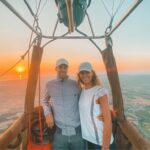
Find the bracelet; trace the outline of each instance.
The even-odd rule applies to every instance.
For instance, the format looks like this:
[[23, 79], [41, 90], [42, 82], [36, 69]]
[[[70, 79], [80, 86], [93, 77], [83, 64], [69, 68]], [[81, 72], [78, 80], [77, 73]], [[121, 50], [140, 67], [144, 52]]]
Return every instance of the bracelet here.
[[102, 150], [109, 150], [109, 148], [107, 147], [102, 147]]

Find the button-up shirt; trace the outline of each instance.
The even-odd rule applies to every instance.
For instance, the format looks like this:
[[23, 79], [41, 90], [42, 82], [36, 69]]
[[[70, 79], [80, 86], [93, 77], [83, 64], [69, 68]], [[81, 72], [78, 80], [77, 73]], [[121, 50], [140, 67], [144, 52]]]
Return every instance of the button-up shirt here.
[[46, 116], [53, 111], [55, 123], [56, 125], [57, 126], [62, 129], [62, 134], [68, 136], [77, 134], [76, 133], [75, 128], [80, 125], [79, 110], [78, 106], [80, 89], [79, 88], [77, 82], [69, 78], [67, 78], [63, 80], [59, 78], [58, 78], [48, 82], [46, 85], [46, 90], [44, 98], [42, 102], [43, 102], [44, 115]]

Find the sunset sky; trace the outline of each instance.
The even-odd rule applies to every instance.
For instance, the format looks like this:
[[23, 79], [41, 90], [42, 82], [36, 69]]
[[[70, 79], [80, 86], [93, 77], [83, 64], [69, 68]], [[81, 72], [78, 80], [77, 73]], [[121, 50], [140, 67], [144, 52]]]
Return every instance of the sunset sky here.
[[[144, 0], [138, 7], [117, 30], [112, 34], [113, 44], [113, 49], [117, 64], [119, 72], [122, 73], [150, 73], [150, 17], [149, 13], [150, 5], [150, 0]], [[87, 40], [58, 40], [49, 45], [44, 49], [44, 53], [41, 66], [42, 74], [55, 74], [55, 63], [57, 59], [62, 57], [67, 58], [70, 64], [70, 68], [69, 72], [73, 74], [77, 73], [77, 69], [79, 64], [83, 61], [90, 61], [94, 67], [97, 72], [105, 72], [105, 71], [101, 56], [97, 49]], [[21, 21], [0, 2], [0, 69], [0, 74], [14, 64], [27, 49], [31, 32]], [[105, 30], [109, 23], [110, 18], [100, 0], [92, 0], [91, 6], [88, 10], [89, 15], [91, 19], [94, 31], [96, 35], [103, 35]], [[39, 24], [41, 28], [44, 35], [52, 35], [56, 20], [57, 20], [57, 8], [53, 0], [50, 1], [48, 0], [43, 10], [42, 7], [47, 0], [43, 0], [41, 6], [41, 12], [39, 18]], [[12, 1], [13, 0], [8, 0], [17, 11], [32, 25], [33, 23], [33, 19], [28, 10], [23, 2], [18, 0]], [[117, 14], [114, 22], [113, 26], [126, 11], [131, 5], [134, 0], [126, 0]], [[91, 35], [90, 29], [86, 17], [82, 25], [78, 28], [87, 34]], [[59, 24], [57, 30], [56, 35], [60, 35], [67, 32], [67, 28], [63, 24]], [[96, 40], [96, 41], [102, 49], [105, 48], [103, 40]], [[30, 3], [35, 13], [36, 7], [36, 0], [32, 0]], [[106, 0], [106, 4], [111, 13], [112, 7], [112, 3], [110, 3], [110, 0]], [[18, 65], [26, 67], [27, 69], [27, 58]], [[10, 72], [7, 76], [16, 74], [16, 68]], [[116, 3], [114, 7], [114, 10], [118, 7], [118, 0], [115, 0]], [[43, 45], [47, 40], [42, 40]], [[76, 32], [71, 35], [78, 35]]]

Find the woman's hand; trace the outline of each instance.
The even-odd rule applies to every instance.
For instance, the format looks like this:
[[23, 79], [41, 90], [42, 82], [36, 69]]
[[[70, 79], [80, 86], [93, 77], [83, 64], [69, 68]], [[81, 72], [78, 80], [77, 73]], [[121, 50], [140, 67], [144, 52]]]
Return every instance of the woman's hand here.
[[54, 124], [54, 119], [52, 114], [51, 113], [47, 115], [46, 118], [46, 123], [48, 127], [53, 128]]

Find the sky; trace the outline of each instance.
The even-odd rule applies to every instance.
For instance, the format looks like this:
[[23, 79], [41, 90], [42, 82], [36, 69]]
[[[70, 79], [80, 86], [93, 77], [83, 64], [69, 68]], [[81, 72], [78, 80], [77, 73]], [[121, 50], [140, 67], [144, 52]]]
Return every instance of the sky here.
[[[150, 73], [150, 28], [150, 17], [149, 13], [150, 5], [150, 0], [144, 0], [136, 9], [111, 36], [113, 40], [113, 51], [115, 56], [118, 69], [119, 73]], [[76, 74], [78, 69], [78, 65], [83, 61], [87, 61], [91, 62], [94, 68], [97, 72], [104, 73], [105, 71], [104, 65], [100, 54], [98, 50], [87, 40], [58, 40], [45, 47], [42, 61], [41, 66], [41, 70], [42, 74], [55, 74], [55, 64], [56, 60], [63, 57], [68, 60], [70, 65], [69, 69], [69, 73]], [[18, 60], [23, 53], [27, 50], [30, 36], [31, 32], [29, 28], [24, 25], [21, 21], [0, 2], [0, 67], [0, 74], [6, 70]], [[90, 6], [87, 11], [90, 17], [95, 35], [103, 35], [107, 26], [109, 25], [110, 17], [105, 9], [101, 0], [93, 0]], [[53, 0], [42, 0], [40, 11], [39, 20], [39, 25], [44, 35], [52, 35], [53, 31], [57, 18], [57, 8]], [[33, 19], [25, 5], [22, 1], [17, 1], [7, 0], [32, 26], [33, 22]], [[125, 0], [122, 6], [117, 13], [114, 19], [113, 26], [118, 22], [120, 18], [132, 4], [135, 0]], [[105, 0], [105, 3], [110, 13], [115, 12], [121, 0], [114, 0], [114, 8], [112, 12], [113, 0]], [[92, 35], [86, 17], [83, 22], [79, 27], [80, 30], [89, 35]], [[59, 23], [56, 31], [56, 35], [60, 35], [64, 33], [68, 30], [64, 25]], [[35, 13], [35, 11], [39, 0], [33, 0], [29, 1], [32, 8]], [[101, 49], [105, 49], [104, 40], [99, 39], [99, 40], [94, 41], [99, 45]], [[13, 75], [17, 75], [16, 68], [15, 68], [5, 76]], [[25, 66], [26, 71], [27, 65], [27, 58], [18, 65]], [[47, 40], [43, 39], [41, 44], [44, 44]], [[76, 33], [71, 33], [71, 35], [79, 35]]]

